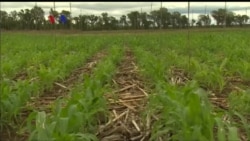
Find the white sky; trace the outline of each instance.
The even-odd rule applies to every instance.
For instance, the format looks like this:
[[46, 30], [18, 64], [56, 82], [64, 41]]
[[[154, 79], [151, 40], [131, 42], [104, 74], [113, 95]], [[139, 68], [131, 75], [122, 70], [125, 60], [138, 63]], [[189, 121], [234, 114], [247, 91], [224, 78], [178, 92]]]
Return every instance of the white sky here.
[[[151, 12], [151, 3], [152, 3], [152, 10], [157, 10], [161, 7], [161, 2], [76, 2], [71, 2], [71, 6], [72, 16], [77, 16], [82, 13], [83, 14], [88, 14], [86, 15], [93, 14], [98, 16], [102, 14], [100, 13], [107, 12], [109, 16], [113, 16], [119, 19], [122, 14], [127, 15], [129, 12], [134, 11]], [[38, 7], [42, 7], [45, 12], [45, 17], [47, 17], [49, 13], [50, 8], [54, 8], [53, 7], [54, 2], [1, 2], [1, 9], [9, 13], [14, 10], [19, 11], [22, 9], [31, 9], [36, 3]], [[190, 2], [190, 19], [192, 18], [197, 19], [199, 14], [205, 14], [205, 8], [207, 13], [213, 10], [217, 10], [219, 8], [225, 8], [225, 2]], [[237, 14], [246, 14], [250, 17], [250, 2], [227, 2], [226, 5], [228, 10], [232, 11]], [[177, 11], [183, 14], [187, 14], [187, 10], [188, 2], [162, 2], [162, 6], [169, 9], [170, 12]], [[57, 11], [61, 12], [62, 10], [66, 10], [70, 11], [70, 2], [55, 2], [55, 6]], [[212, 18], [212, 24], [216, 23]]]

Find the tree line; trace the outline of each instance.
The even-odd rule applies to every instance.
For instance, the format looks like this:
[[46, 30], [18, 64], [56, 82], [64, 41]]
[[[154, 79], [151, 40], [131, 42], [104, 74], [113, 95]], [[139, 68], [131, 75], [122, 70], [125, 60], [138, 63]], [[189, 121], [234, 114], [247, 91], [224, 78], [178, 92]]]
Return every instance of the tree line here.
[[[8, 13], [5, 11], [0, 11], [1, 16], [0, 21], [1, 29], [10, 30], [38, 30], [61, 29], [67, 29], [90, 30], [107, 30], [130, 29], [154, 29], [181, 28], [186, 28], [189, 26], [193, 27], [194, 26], [206, 27], [211, 26], [211, 16], [204, 14], [200, 14], [197, 20], [191, 19], [190, 24], [186, 15], [182, 15], [181, 13], [177, 11], [171, 12], [165, 7], [152, 11], [148, 13], [146, 12], [132, 11], [126, 15], [123, 15], [118, 19], [112, 16], [105, 12], [98, 16], [93, 14], [87, 15], [81, 14], [75, 17], [71, 17], [70, 11], [64, 10], [60, 12], [50, 9], [49, 14], [54, 16], [57, 22], [60, 15], [66, 16], [68, 20], [65, 24], [61, 24], [58, 21], [54, 26], [49, 22], [48, 18], [45, 18], [45, 13], [43, 9], [39, 6], [35, 6], [31, 9], [22, 9], [18, 12], [15, 10]], [[220, 8], [211, 12], [212, 17], [216, 20], [216, 25], [221, 27], [226, 26], [242, 26], [248, 22], [250, 16], [244, 15], [236, 15], [234, 12], [223, 9]]]

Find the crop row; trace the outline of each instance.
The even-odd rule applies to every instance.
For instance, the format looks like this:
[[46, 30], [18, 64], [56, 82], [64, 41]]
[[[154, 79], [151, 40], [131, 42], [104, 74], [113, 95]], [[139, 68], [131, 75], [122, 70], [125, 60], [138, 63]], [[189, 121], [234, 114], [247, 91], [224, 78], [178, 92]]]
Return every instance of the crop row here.
[[[131, 36], [126, 35], [91, 36], [67, 36], [59, 35], [55, 36], [42, 35], [31, 37], [31, 43], [22, 42], [22, 35], [16, 35], [12, 37], [4, 37], [4, 48], [1, 55], [2, 63], [4, 67], [1, 69], [3, 80], [1, 83], [1, 126], [11, 126], [11, 118], [17, 116], [28, 101], [33, 97], [41, 95], [44, 91], [52, 88], [54, 82], [65, 79], [74, 69], [84, 64], [89, 57], [107, 46], [107, 50], [109, 55], [99, 62], [90, 76], [85, 75], [81, 75], [80, 82], [69, 91], [69, 98], [60, 99], [54, 103], [50, 115], [42, 111], [33, 112], [27, 119], [27, 125], [24, 129], [30, 134], [30, 140], [97, 140], [95, 133], [97, 130], [100, 118], [105, 118], [107, 115], [107, 104], [103, 94], [110, 91], [110, 83], [114, 74], [117, 65], [121, 60], [124, 53], [124, 45], [130, 48], [135, 55], [141, 73], [147, 82], [148, 89], [152, 89], [152, 93], [149, 94], [149, 101], [145, 113], [156, 118], [152, 125], [150, 140], [217, 140], [222, 141], [227, 140], [240, 140], [243, 131], [246, 137], [250, 138], [249, 113], [250, 107], [249, 86], [246, 86], [250, 80], [250, 49], [248, 45], [248, 41], [249, 33], [238, 31], [231, 32], [227, 30], [227, 33], [218, 32], [213, 32], [201, 33], [197, 32], [191, 33], [188, 42], [186, 33], [176, 33], [172, 32], [166, 33], [140, 34]], [[214, 109], [209, 98], [212, 95], [210, 91], [217, 92], [216, 94], [225, 95], [229, 105], [229, 110], [219, 112]], [[239, 80], [240, 91], [224, 91], [230, 85], [233, 78]], [[13, 77], [20, 72], [26, 72], [27, 76], [23, 79], [13, 80]], [[20, 46], [16, 43], [9, 41], [18, 36], [17, 41], [25, 46]], [[7, 48], [10, 44], [14, 46], [9, 52]], [[236, 122], [234, 117], [237, 117], [238, 121]]]
[[[154, 125], [153, 131], [151, 139], [155, 140], [160, 138], [161, 136], [163, 140], [173, 139], [182, 140], [213, 140], [216, 136], [218, 140], [224, 140], [228, 135], [228, 139], [237, 140], [239, 139], [237, 126], [235, 122], [228, 123], [222, 119], [227, 116], [233, 117], [231, 116], [235, 114], [241, 118], [243, 129], [248, 133], [250, 128], [247, 123], [246, 119], [244, 119], [242, 115], [246, 114], [246, 107], [249, 108], [247, 100], [248, 98], [247, 91], [242, 93], [241, 93], [246, 99], [240, 102], [246, 106], [237, 106], [240, 107], [245, 107], [245, 109], [233, 108], [236, 104], [231, 104], [229, 113], [226, 112], [222, 113], [215, 113], [208, 99], [209, 93], [200, 88], [203, 81], [207, 87], [210, 84], [216, 88], [221, 83], [216, 83], [220, 79], [224, 80], [221, 71], [215, 72], [216, 68], [220, 69], [223, 67], [213, 66], [206, 63], [202, 64], [196, 56], [191, 58], [190, 60], [196, 61], [196, 67], [193, 66], [189, 67], [189, 56], [181, 51], [181, 49], [173, 49], [171, 50], [168, 48], [169, 44], [163, 44], [166, 46], [154, 47], [150, 44], [145, 44], [145, 39], [143, 44], [138, 42], [140, 41], [136, 40], [134, 41], [138, 43], [134, 48], [138, 62], [144, 75], [149, 79], [151, 86], [154, 90], [155, 95], [150, 98], [149, 106], [147, 112], [151, 111], [153, 116], [159, 114], [159, 120]], [[194, 81], [186, 82], [183, 87], [176, 85], [172, 85], [171, 77], [172, 74], [170, 70], [174, 66], [176, 66], [186, 70]], [[208, 73], [199, 78], [196, 76], [201, 72], [199, 71], [204, 71]], [[206, 76], [210, 73], [215, 75], [214, 77]], [[201, 66], [204, 66], [203, 70], [197, 68]], [[217, 127], [217, 132], [213, 132], [215, 127]], [[173, 136], [167, 138], [168, 134]], [[217, 63], [213, 62], [214, 66]], [[132, 42], [131, 44], [137, 44]]]
[[[92, 46], [86, 46], [88, 45], [83, 46], [77, 43], [70, 43], [68, 46], [70, 47], [61, 46], [57, 48], [52, 52], [56, 53], [52, 56], [49, 55], [45, 60], [50, 63], [47, 64], [41, 61], [45, 57], [42, 55], [36, 54], [35, 57], [40, 58], [36, 61], [36, 67], [32, 66], [28, 66], [23, 68], [28, 75], [22, 80], [18, 79], [17, 81], [11, 79], [5, 76], [5, 70], [1, 70], [3, 75], [3, 80], [1, 83], [1, 102], [0, 100], [1, 106], [1, 127], [13, 124], [10, 119], [17, 117], [25, 104], [33, 97], [36, 97], [40, 95], [46, 90], [48, 90], [52, 88], [54, 82], [59, 81], [57, 80], [62, 80], [73, 70], [85, 63], [87, 59], [102, 48], [105, 48], [106, 40], [104, 39], [102, 40], [96, 40], [94, 43], [92, 40]], [[29, 63], [30, 60], [24, 59], [27, 57], [23, 54], [18, 55]], [[63, 50], [63, 48], [71, 48], [71, 52], [67, 49], [69, 51]], [[4, 60], [3, 64], [7, 64], [12, 62], [5, 62]], [[50, 54], [48, 49], [46, 53]], [[32, 50], [28, 53], [32, 54]], [[77, 41], [81, 40], [78, 37]], [[46, 49], [46, 44], [44, 44], [44, 45]], [[38, 57], [41, 56], [42, 58]]]
[[[78, 85], [69, 91], [70, 99], [63, 99], [56, 102], [52, 112], [50, 115], [46, 115], [43, 111], [34, 114], [33, 118], [29, 118], [28, 124], [29, 130], [31, 133], [30, 139], [33, 140], [84, 140], [96, 139], [95, 135], [95, 131], [97, 130], [98, 121], [100, 118], [104, 118], [106, 111], [107, 113], [106, 101], [102, 95], [109, 90], [109, 84], [116, 69], [116, 65], [118, 64], [121, 59], [123, 55], [124, 49], [116, 45], [112, 45], [109, 51], [112, 55], [109, 56], [105, 59], [98, 63], [91, 76], [84, 76], [84, 80]], [[35, 126], [31, 124], [34, 118], [37, 121]], [[64, 106], [62, 108], [62, 102]]]

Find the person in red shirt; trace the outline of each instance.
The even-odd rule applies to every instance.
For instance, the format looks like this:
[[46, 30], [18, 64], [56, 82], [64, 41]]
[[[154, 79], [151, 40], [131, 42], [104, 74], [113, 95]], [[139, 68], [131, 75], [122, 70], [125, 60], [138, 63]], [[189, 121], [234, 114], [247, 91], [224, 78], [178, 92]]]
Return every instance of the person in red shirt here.
[[55, 19], [53, 15], [52, 15], [48, 16], [48, 17], [51, 24], [55, 24]]

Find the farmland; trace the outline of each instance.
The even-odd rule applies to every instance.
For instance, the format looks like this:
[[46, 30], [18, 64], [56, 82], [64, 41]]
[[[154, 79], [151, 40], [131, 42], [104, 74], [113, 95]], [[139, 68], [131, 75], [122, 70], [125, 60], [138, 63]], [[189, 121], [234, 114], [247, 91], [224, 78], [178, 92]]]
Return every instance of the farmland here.
[[130, 140], [135, 141], [144, 140], [160, 141], [177, 140], [198, 140], [207, 141], [216, 140], [220, 141], [233, 140], [246, 141], [250, 139], [250, 47], [249, 41], [250, 29], [239, 30], [235, 29], [229, 30], [208, 29], [202, 31], [190, 30], [189, 37], [187, 31], [135, 32], [115, 32], [108, 34], [106, 32], [81, 34], [67, 34], [51, 32], [50, 34], [5, 32], [1, 34], [1, 93], [0, 97], [1, 119], [0, 125], [1, 129], [1, 139], [8, 140], [61, 140], [69, 141], [80, 140], [121, 141]]

